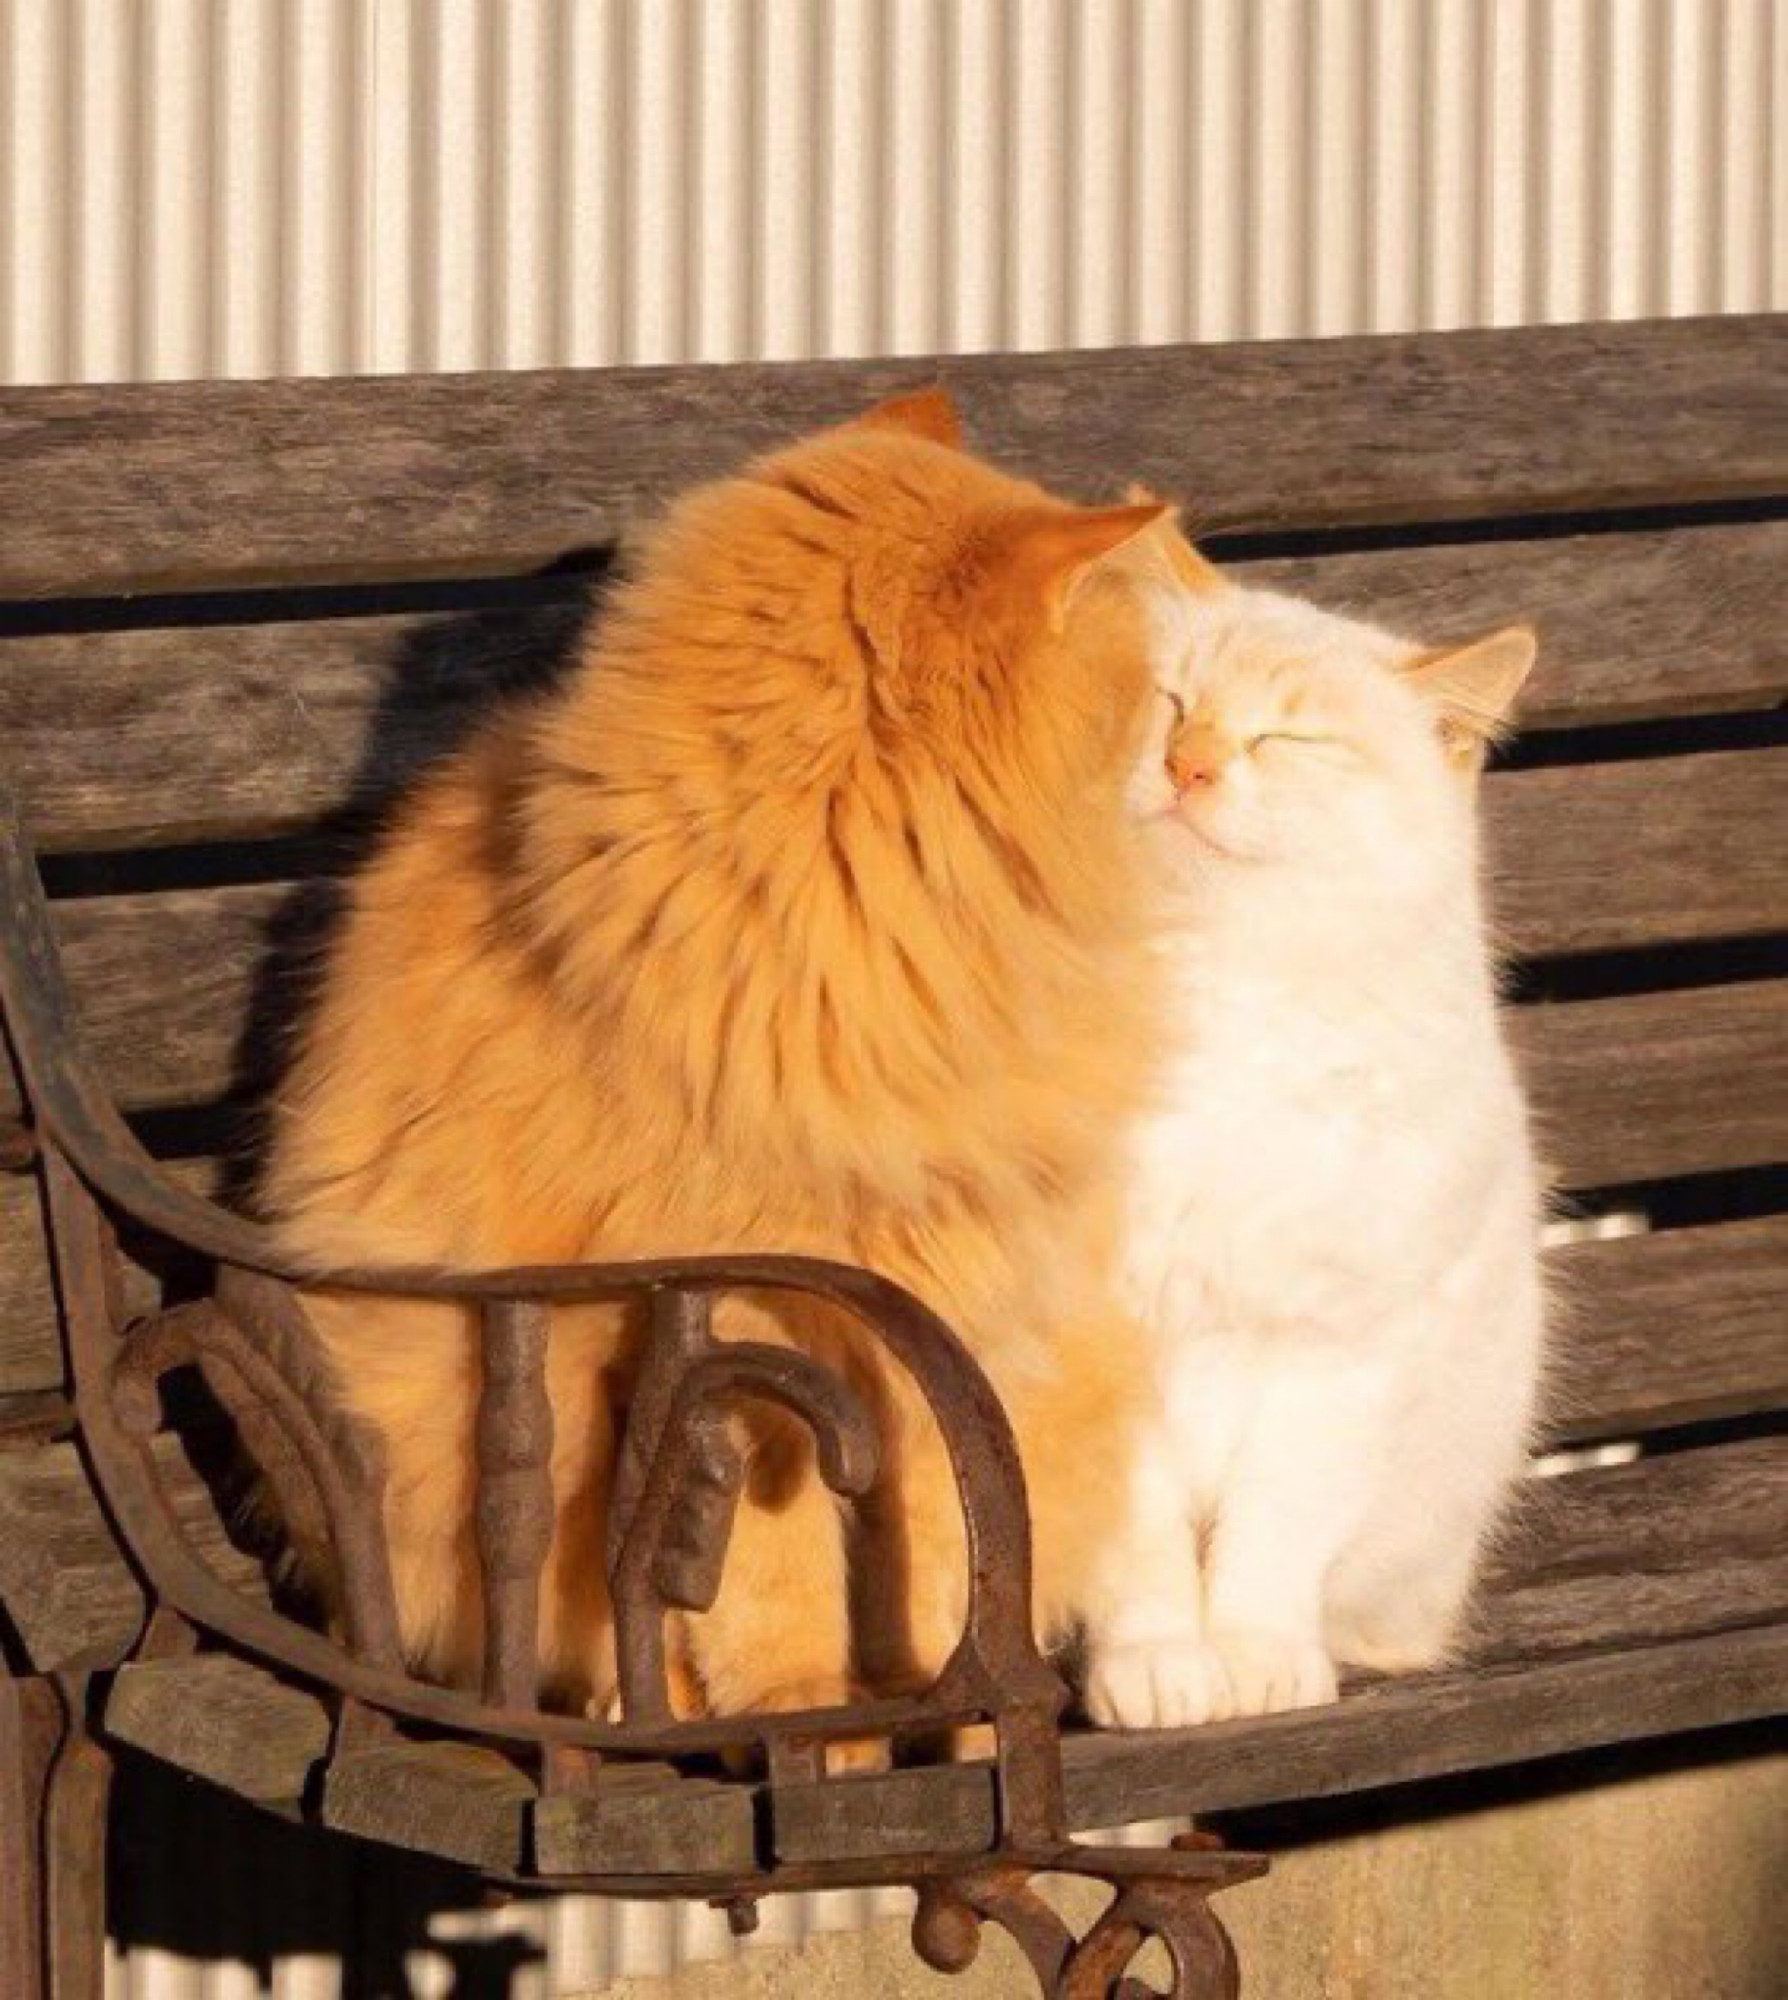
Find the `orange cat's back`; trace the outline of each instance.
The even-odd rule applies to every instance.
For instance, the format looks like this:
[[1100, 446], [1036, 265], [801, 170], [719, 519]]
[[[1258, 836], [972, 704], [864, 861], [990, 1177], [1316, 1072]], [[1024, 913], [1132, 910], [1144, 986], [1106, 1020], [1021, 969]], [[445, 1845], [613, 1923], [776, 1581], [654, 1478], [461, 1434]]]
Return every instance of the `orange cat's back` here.
[[[1160, 509], [1074, 510], [956, 450], [938, 404], [924, 399], [768, 459], [674, 508], [563, 689], [503, 716], [415, 792], [361, 878], [273, 1123], [265, 1203], [291, 1244], [337, 1258], [486, 1264], [755, 1248], [822, 1253], [883, 1269], [942, 1309], [1010, 1389], [1068, 1378], [1073, 1333], [1107, 1312], [1090, 1242], [1112, 1145], [1145, 1086], [1155, 1030], [1138, 951], [1145, 881], [1120, 805], [1148, 697], [1146, 634], [1123, 566]], [[390, 1526], [437, 1630], [468, 1587], [461, 1464], [470, 1419], [467, 1333], [443, 1314], [432, 1337], [386, 1314], [315, 1305], [344, 1398], [383, 1433], [403, 1500]], [[606, 1447], [599, 1374], [625, 1364], [626, 1329], [593, 1311], [555, 1331], [555, 1362], [590, 1444], [556, 1468], [564, 1503], [599, 1504]], [[870, 1368], [918, 1483], [938, 1483], [919, 1416]], [[699, 1663], [710, 1698], [747, 1699], [724, 1644]], [[776, 1565], [772, 1525], [741, 1518], [733, 1556]], [[773, 1338], [836, 1337], [769, 1310]], [[822, 1494], [798, 1534], [837, 1542]], [[563, 1662], [598, 1694], [604, 1667]]]

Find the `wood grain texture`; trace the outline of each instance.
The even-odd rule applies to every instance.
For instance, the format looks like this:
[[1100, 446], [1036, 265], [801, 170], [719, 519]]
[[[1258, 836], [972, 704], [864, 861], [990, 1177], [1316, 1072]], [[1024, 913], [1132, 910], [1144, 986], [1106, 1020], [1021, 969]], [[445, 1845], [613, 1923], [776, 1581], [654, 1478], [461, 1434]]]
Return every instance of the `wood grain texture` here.
[[535, 1791], [514, 1765], [496, 1751], [468, 1743], [386, 1744], [337, 1757], [331, 1764], [322, 1790], [321, 1817], [329, 1828], [390, 1845], [440, 1855], [474, 1866], [509, 1872], [520, 1870], [524, 1859], [526, 1814]]
[[1788, 749], [1760, 749], [1506, 772], [1493, 775], [1485, 787], [1487, 848], [1494, 914], [1504, 947], [1528, 957], [1766, 934], [1788, 928]]
[[1069, 1816], [1077, 1831], [1156, 1816], [1221, 1811], [1345, 1794], [1779, 1715], [1788, 1678], [1788, 1626], [1778, 1624], [1565, 1658], [1530, 1667], [1385, 1683], [1348, 1697], [1338, 1706], [1210, 1727], [1171, 1744], [1137, 1737], [1082, 1736], [1067, 1745]]
[[36, 1178], [18, 1174], [0, 1175], [0, 1396], [56, 1389], [64, 1379], [55, 1294], [50, 1274], [44, 1218]]
[[1473, 1668], [1490, 1668], [1788, 1618], [1788, 1436], [1774, 1436], [1640, 1459], [1632, 1464], [1525, 1482], [1507, 1535], [1490, 1563], [1466, 1656]]
[[[31, 1666], [43, 1673], [116, 1663], [137, 1636], [146, 1611], [141, 1589], [110, 1534], [75, 1445], [62, 1443], [0, 1452], [0, 1602]], [[211, 1496], [176, 1437], [164, 1434], [154, 1445], [157, 1469], [176, 1516], [197, 1555], [233, 1586], [264, 1600], [266, 1589], [260, 1566], [233, 1545]]]
[[[0, 1395], [56, 1389], [64, 1380], [63, 1357], [39, 1185], [35, 1175], [0, 1173]], [[121, 1271], [126, 1308], [133, 1313], [149, 1311], [160, 1302], [161, 1284], [154, 1273], [125, 1256]], [[219, 1161], [174, 1162], [170, 1169], [176, 1178], [209, 1194], [217, 1191], [223, 1174]]]
[[[45, 851], [261, 837], [311, 829], [343, 810], [380, 804], [504, 693], [551, 677], [572, 653], [587, 614], [577, 601], [477, 613], [413, 614], [0, 639], [0, 744]], [[1531, 724], [1581, 723], [1774, 704], [1788, 697], [1788, 521], [1668, 532], [1425, 547], [1239, 566], [1243, 581], [1291, 590], [1438, 644], [1471, 637], [1521, 615], [1538, 623], [1543, 649], [1524, 714]]]
[[[271, 930], [296, 892], [286, 885], [257, 886], [71, 901], [55, 906], [58, 935], [86, 1037], [120, 1103], [130, 1109], [207, 1101], [250, 1079], [254, 1065], [239, 1066], [236, 1053]], [[0, 1079], [0, 1117], [17, 1109], [17, 1095], [9, 1075]]]
[[1788, 1157], [1788, 981], [1758, 981], [1514, 1009], [1510, 1017], [1511, 1037], [1537, 1112], [1541, 1154], [1562, 1186], [1581, 1189], [1729, 1168], [1774, 1164]]
[[381, 804], [504, 692], [549, 674], [568, 652], [585, 619], [580, 602], [481, 613], [405, 614], [0, 640], [0, 740], [41, 848], [134, 846], [264, 836], [308, 829], [344, 810]]
[[[1515, 1009], [1513, 1035], [1541, 1112], [1544, 1145], [1564, 1185], [1582, 1187], [1781, 1160], [1788, 1149], [1788, 982], [1747, 983]], [[63, 901], [55, 909], [67, 970], [90, 1047], [119, 1102], [133, 1110], [212, 1102], [265, 1084], [270, 1058], [265, 1027], [243, 1040], [270, 922], [301, 964], [314, 956], [314, 939], [293, 917], [294, 890], [278, 884]], [[277, 992], [258, 1001], [259, 1020], [288, 1021], [296, 1001]], [[16, 1109], [16, 1092], [0, 1080], [0, 1118]]]
[[[1778, 1712], [1788, 1679], [1788, 1438], [1721, 1445], [1528, 1484], [1522, 1514], [1488, 1581], [1469, 1665], [1457, 1671], [1392, 1684], [1373, 1683], [1318, 1711], [1162, 1735], [1077, 1737], [1068, 1743], [1071, 1812], [1078, 1827], [1353, 1790]], [[339, 1829], [497, 1869], [517, 1866], [533, 1789], [500, 1757], [464, 1748], [395, 1744], [356, 1753], [335, 1768], [323, 1797], [324, 1820]], [[735, 1863], [749, 1848], [749, 1824], [730, 1788], [690, 1785], [613, 1800], [614, 1814], [554, 1803], [536, 1808], [543, 1863], [559, 1871], [611, 1868], [649, 1874]], [[823, 1796], [791, 1799], [785, 1851], [845, 1855], [938, 1811], [963, 1841], [979, 1837], [977, 1813], [992, 1811], [987, 1771], [961, 1766], [836, 1781]], [[163, 1694], [143, 1704], [145, 1747], [211, 1761], [207, 1775], [276, 1795], [313, 1741], [314, 1722], [292, 1706], [264, 1757], [241, 1738], [259, 1697], [243, 1682], [211, 1723], [170, 1719]]]
[[1521, 618], [1534, 623], [1540, 640], [1540, 659], [1523, 697], [1520, 718], [1524, 727], [1554, 727], [1774, 706], [1788, 694], [1788, 522], [1772, 520], [1732, 526], [1680, 526], [1664, 531], [1451, 543], [1246, 563], [1234, 571], [1241, 581], [1286, 591], [1434, 645], [1462, 642]]
[[726, 1867], [745, 1872], [756, 1868], [756, 1818], [750, 1786], [693, 1781], [617, 1786], [608, 1771], [599, 1774], [595, 1792], [542, 1797], [533, 1804], [530, 1815], [535, 1864], [542, 1875], [666, 1876]]
[[1070, 493], [1096, 497], [1138, 478], [1186, 500], [1205, 528], [1445, 518], [1768, 494], [1788, 489], [1788, 325], [1768, 317], [1695, 320], [1065, 354], [326, 381], [14, 389], [0, 398], [0, 596], [37, 597], [269, 579], [527, 570], [580, 546], [607, 545], [666, 495], [893, 391], [940, 378], [960, 393], [974, 444]]
[[[1788, 1680], [1788, 1626], [1745, 1628], [1511, 1669], [1447, 1674], [1373, 1685], [1333, 1705], [1167, 1734], [1076, 1731], [1064, 1743], [1067, 1812], [1075, 1832], [1338, 1796], [1776, 1715]], [[810, 1828], [820, 1828], [828, 1855], [875, 1852], [883, 1825], [915, 1825], [932, 1816], [966, 1847], [991, 1841], [997, 1823], [992, 1767], [976, 1764], [840, 1780], [769, 1802], [778, 1840], [785, 1810], [793, 1843], [805, 1846]]]
[[1547, 1435], [1556, 1442], [1632, 1435], [1648, 1429], [1788, 1407], [1788, 1214], [1563, 1246], [1547, 1252], [1546, 1267], [1556, 1303], [1556, 1358], [1547, 1393]]
[[106, 1734], [193, 1775], [256, 1802], [297, 1808], [315, 1766], [329, 1748], [332, 1721], [322, 1700], [228, 1654], [217, 1653], [125, 1665], [106, 1694], [103, 1721]]
[[[1446, 1673], [1362, 1685], [1327, 1707], [1176, 1732], [1072, 1734], [1065, 1746], [1070, 1820], [1077, 1830], [1332, 1795], [1782, 1713], [1788, 1677], [1788, 1441], [1771, 1439], [1535, 1483], [1538, 1503], [1482, 1604], [1483, 1641], [1470, 1665]], [[936, 1812], [965, 1840], [988, 1837], [994, 1822], [990, 1771], [983, 1765], [838, 1780], [822, 1815], [832, 1854], [870, 1851], [882, 1824], [911, 1825]], [[815, 1815], [811, 1800], [797, 1801], [797, 1840]]]
[[[1374, 1682], [1317, 1711], [1162, 1735], [1073, 1737], [1068, 1744], [1071, 1813], [1078, 1827], [1353, 1790], [1779, 1712], [1788, 1679], [1788, 1438], [1722, 1445], [1529, 1484], [1523, 1517], [1488, 1582], [1473, 1656], [1462, 1670], [1395, 1683]], [[533, 1792], [509, 1765], [487, 1753], [404, 1743], [354, 1754], [330, 1776], [323, 1817], [339, 1829], [496, 1868], [515, 1867]], [[612, 1798], [613, 1813], [553, 1801], [534, 1807], [542, 1864], [560, 1873], [609, 1868], [646, 1875], [736, 1863], [749, 1849], [748, 1794], [694, 1783]], [[773, 1835], [789, 1853], [846, 1854], [940, 1811], [958, 1839], [980, 1838], [978, 1814], [992, 1812], [986, 1770], [959, 1766], [834, 1781], [819, 1795], [794, 1797]], [[272, 1798], [313, 1742], [314, 1722], [292, 1709], [278, 1725], [284, 1748], [261, 1755], [242, 1736], [259, 1697], [244, 1681], [216, 1724], [170, 1720], [161, 1695], [144, 1704], [146, 1748], [211, 1759], [214, 1780], [255, 1785]], [[231, 1736], [229, 1746], [200, 1742], [209, 1728]]]

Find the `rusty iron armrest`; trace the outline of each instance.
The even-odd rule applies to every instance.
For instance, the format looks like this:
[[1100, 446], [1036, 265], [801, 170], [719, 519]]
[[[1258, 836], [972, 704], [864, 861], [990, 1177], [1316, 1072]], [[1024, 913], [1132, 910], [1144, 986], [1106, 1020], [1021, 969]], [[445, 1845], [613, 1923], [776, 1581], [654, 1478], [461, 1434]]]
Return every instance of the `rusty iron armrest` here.
[[[749, 1255], [471, 1271], [427, 1267], [331, 1268], [290, 1257], [266, 1229], [175, 1184], [145, 1152], [84, 1060], [29, 842], [14, 799], [0, 791], [0, 1005], [36, 1123], [73, 1338], [76, 1411], [109, 1503], [152, 1583], [173, 1608], [257, 1654], [397, 1714], [486, 1737], [648, 1755], [711, 1750], [776, 1735], [916, 1726], [1018, 1710], [1054, 1722], [1065, 1694], [1031, 1637], [1029, 1526], [1012, 1432], [990, 1385], [944, 1323], [898, 1286], [859, 1269], [813, 1258]], [[892, 1701], [797, 1717], [733, 1718], [674, 1724], [641, 1660], [652, 1650], [641, 1620], [624, 1647], [623, 1709], [643, 1716], [616, 1726], [538, 1713], [510, 1675], [499, 1703], [411, 1680], [396, 1662], [394, 1636], [376, 1610], [354, 1636], [368, 1660], [238, 1597], [191, 1555], [144, 1470], [139, 1433], [153, 1420], [144, 1394], [161, 1368], [194, 1359], [247, 1378], [263, 1403], [290, 1417], [301, 1307], [293, 1286], [458, 1301], [482, 1314], [489, 1381], [528, 1394], [550, 1305], [644, 1294], [656, 1301], [657, 1340], [642, 1392], [655, 1436], [623, 1446], [621, 1528], [611, 1552], [618, 1577], [671, 1582], [670, 1601], [697, 1604], [714, 1589], [714, 1552], [667, 1546], [688, 1472], [725, 1482], [719, 1412], [740, 1393], [779, 1400], [812, 1423], [832, 1483], [860, 1490], [874, 1469], [860, 1417], [813, 1365], [781, 1349], [710, 1340], [705, 1306], [719, 1290], [791, 1289], [832, 1301], [865, 1322], [913, 1375], [938, 1416], [965, 1501], [971, 1607], [963, 1643], [928, 1702]], [[213, 1261], [221, 1270], [217, 1302], [152, 1324], [153, 1347], [123, 1359], [113, 1345], [125, 1321], [113, 1284], [108, 1209]], [[330, 1458], [354, 1457], [361, 1495], [377, 1482], [363, 1445], [339, 1430], [300, 1437], [296, 1454], [312, 1487], [320, 1487]], [[1026, 1839], [1059, 1832], [1059, 1786], [1052, 1800], [1016, 1814]], [[498, 1507], [480, 1533], [494, 1542]]]
[[[745, 1255], [470, 1271], [428, 1267], [336, 1268], [290, 1257], [266, 1229], [175, 1184], [138, 1143], [83, 1056], [30, 844], [11, 793], [0, 786], [0, 1007], [36, 1126], [69, 1336], [77, 1422], [113, 1518], [161, 1606], [360, 1709], [533, 1752], [549, 1772], [557, 1755], [666, 1758], [756, 1746], [774, 1783], [822, 1779], [827, 1737], [932, 1732], [955, 1723], [990, 1720], [996, 1736], [997, 1844], [980, 1854], [850, 1859], [830, 1872], [842, 1880], [919, 1880], [915, 1946], [941, 1970], [966, 1966], [985, 1918], [1018, 1937], [1045, 1991], [1065, 1996], [1137, 1990], [1121, 1973], [1147, 1936], [1167, 1942], [1178, 1994], [1233, 1994], [1234, 1956], [1205, 1898], [1260, 1868], [1250, 1856], [1079, 1849], [1067, 1837], [1057, 1723], [1067, 1695], [1031, 1632], [1031, 1533], [1015, 1439], [992, 1387], [946, 1324], [899, 1286], [861, 1269], [810, 1257]], [[912, 1376], [941, 1427], [962, 1504], [970, 1570], [963, 1638], [927, 1695], [802, 1713], [672, 1720], [665, 1678], [661, 1625], [667, 1605], [705, 1609], [717, 1592], [740, 1471], [725, 1417], [739, 1401], [767, 1398], [797, 1413], [813, 1430], [822, 1473], [839, 1492], [863, 1492], [875, 1474], [874, 1436], [849, 1393], [806, 1356], [759, 1343], [716, 1341], [708, 1324], [713, 1296], [734, 1288], [795, 1290], [849, 1310]], [[486, 1592], [483, 1694], [419, 1682], [404, 1671], [381, 1523], [382, 1470], [374, 1443], [330, 1405], [299, 1287], [459, 1302], [480, 1314], [484, 1373], [478, 1408], [477, 1544]], [[652, 1332], [618, 1467], [609, 1548], [624, 1719], [612, 1724], [540, 1711], [536, 1649], [537, 1597], [553, 1521], [545, 1357], [550, 1306], [644, 1295], [652, 1302]], [[350, 1645], [240, 1596], [190, 1551], [148, 1457], [163, 1372], [196, 1361], [233, 1415], [287, 1512], [331, 1547]], [[120, 1300], [112, 1212], [206, 1257], [219, 1269], [215, 1297], [129, 1327]], [[1112, 1909], [1080, 1946], [1025, 1882], [1042, 1869], [1094, 1875], [1118, 1890]], [[774, 1872], [722, 1885], [754, 1895], [784, 1879]]]

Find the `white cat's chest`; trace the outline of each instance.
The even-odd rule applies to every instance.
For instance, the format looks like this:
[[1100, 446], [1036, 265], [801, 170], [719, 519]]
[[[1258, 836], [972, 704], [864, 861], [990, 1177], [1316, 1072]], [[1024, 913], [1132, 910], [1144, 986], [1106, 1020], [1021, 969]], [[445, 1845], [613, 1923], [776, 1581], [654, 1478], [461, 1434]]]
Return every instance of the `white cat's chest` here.
[[1128, 1261], [1132, 1303], [1165, 1332], [1187, 1322], [1311, 1329], [1380, 1314], [1391, 1290], [1435, 1282], [1477, 1172], [1483, 1132], [1500, 1121], [1493, 1085], [1499, 1066], [1494, 1045], [1469, 1088], [1459, 1081], [1467, 1056], [1456, 1028], [1431, 1033], [1399, 1005], [1362, 1004], [1357, 984], [1325, 1004], [1305, 969], [1289, 974], [1204, 951], [1177, 968], [1183, 1043], [1134, 1142]]

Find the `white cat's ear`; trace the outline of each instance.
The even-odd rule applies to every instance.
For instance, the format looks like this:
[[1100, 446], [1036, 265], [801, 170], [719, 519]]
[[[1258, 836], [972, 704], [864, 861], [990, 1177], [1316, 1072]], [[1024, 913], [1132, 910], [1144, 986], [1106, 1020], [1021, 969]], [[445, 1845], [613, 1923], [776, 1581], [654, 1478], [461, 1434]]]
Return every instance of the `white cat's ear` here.
[[[1139, 544], [1139, 550], [1146, 552], [1149, 566], [1164, 581], [1197, 594], [1226, 587], [1222, 573], [1198, 551], [1181, 528], [1178, 508], [1168, 505], [1165, 517]], [[1126, 490], [1126, 500], [1132, 504], [1160, 503], [1160, 497], [1147, 487], [1133, 481]]]
[[1464, 646], [1419, 660], [1406, 670], [1408, 676], [1438, 708], [1443, 741], [1454, 760], [1472, 770], [1480, 766], [1489, 747], [1509, 728], [1516, 699], [1537, 657], [1537, 637], [1530, 626], [1519, 623]]
[[1159, 502], [1098, 509], [1024, 507], [1006, 518], [997, 543], [1006, 575], [1019, 586], [1025, 604], [1041, 607], [1052, 630], [1061, 631], [1075, 591], [1097, 565], [1123, 548], [1140, 544], [1140, 538], [1170, 516], [1171, 510]]

